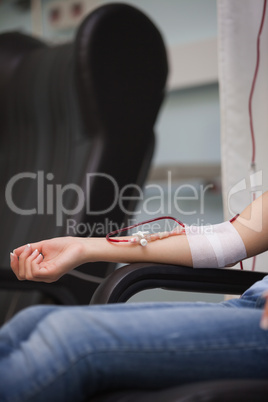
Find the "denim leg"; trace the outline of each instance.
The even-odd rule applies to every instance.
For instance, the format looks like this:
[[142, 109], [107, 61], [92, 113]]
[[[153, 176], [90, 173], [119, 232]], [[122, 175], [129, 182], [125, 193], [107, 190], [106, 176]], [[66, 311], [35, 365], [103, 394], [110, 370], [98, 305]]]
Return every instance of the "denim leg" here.
[[[262, 310], [253, 308], [228, 308], [223, 304], [189, 303], [148, 303], [144, 304], [123, 304], [103, 306], [67, 307], [33, 307], [21, 313], [0, 331], [0, 350], [5, 350], [5, 343], [9, 347], [0, 362], [0, 401], [7, 401], [73, 401], [82, 401], [94, 394], [108, 389], [125, 388], [159, 388], [197, 381], [230, 378], [268, 378], [268, 331], [261, 330], [259, 326]], [[37, 322], [33, 326], [34, 316]]]
[[0, 330], [0, 363], [4, 356], [7, 355], [17, 348], [19, 348], [22, 343], [28, 339], [28, 338], [35, 329], [39, 322], [41, 322], [51, 311], [55, 310], [55, 306], [35, 306], [27, 309], [19, 313], [8, 323], [3, 326]]
[[262, 296], [264, 292], [268, 290], [268, 275], [261, 279], [263, 280], [257, 282], [248, 289], [242, 294], [240, 298], [235, 298], [222, 303], [224, 305], [227, 307], [236, 307], [241, 308], [245, 307], [256, 308], [263, 308], [264, 306], [265, 300]]

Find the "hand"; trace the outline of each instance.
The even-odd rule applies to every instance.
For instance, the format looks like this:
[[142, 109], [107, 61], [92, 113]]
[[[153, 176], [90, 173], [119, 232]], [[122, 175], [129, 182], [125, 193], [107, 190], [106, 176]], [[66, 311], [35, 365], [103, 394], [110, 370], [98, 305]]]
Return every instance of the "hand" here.
[[263, 296], [266, 300], [263, 313], [262, 316], [260, 325], [262, 329], [267, 330], [268, 330], [268, 291], [266, 291], [263, 295]]
[[57, 280], [66, 273], [85, 262], [85, 239], [70, 237], [61, 237], [30, 244], [17, 248], [10, 254], [11, 264], [10, 264], [13, 271], [19, 280], [43, 281], [49, 283]]

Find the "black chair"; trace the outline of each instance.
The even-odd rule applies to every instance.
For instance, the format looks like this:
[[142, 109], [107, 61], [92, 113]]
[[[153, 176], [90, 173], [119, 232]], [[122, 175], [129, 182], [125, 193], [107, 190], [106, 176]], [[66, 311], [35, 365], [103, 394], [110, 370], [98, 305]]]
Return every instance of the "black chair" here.
[[[54, 303], [73, 304], [88, 304], [92, 294], [102, 279], [115, 269], [115, 264], [99, 263], [82, 266], [71, 275], [67, 275], [54, 284], [43, 284], [18, 281], [9, 268], [9, 253], [17, 246], [50, 237], [67, 235], [92, 236], [101, 236], [116, 228], [127, 224], [136, 206], [138, 194], [132, 184], [142, 186], [146, 178], [150, 165], [155, 143], [154, 126], [164, 95], [168, 67], [165, 47], [159, 31], [143, 13], [133, 7], [122, 4], [110, 4], [101, 7], [88, 16], [80, 26], [74, 43], [51, 46], [21, 33], [11, 32], [0, 35], [0, 131], [1, 137], [0, 160], [1, 165], [0, 192], [1, 239], [0, 244], [0, 285], [2, 290], [38, 291], [49, 296]], [[120, 190], [124, 194], [123, 209], [118, 201]], [[0, 305], [7, 307], [5, 300]], [[4, 299], [9, 296], [2, 292]], [[21, 299], [20, 308], [25, 303]]]
[[233, 269], [194, 269], [182, 266], [145, 263], [135, 263], [119, 268], [105, 279], [95, 292], [91, 300], [91, 304], [103, 304], [125, 302], [129, 300], [132, 296], [143, 290], [158, 288], [162, 288], [168, 290], [207, 293], [240, 295], [254, 283], [268, 274], [261, 272], [244, 271]]
[[[262, 279], [266, 274], [262, 272], [241, 271], [234, 269], [194, 269], [182, 266], [145, 263], [136, 263], [119, 268], [103, 281], [96, 291], [91, 300], [91, 304], [101, 304], [125, 302], [132, 296], [143, 290], [157, 288], [172, 290], [207, 293], [239, 295], [257, 281]], [[214, 402], [235, 402], [239, 401], [248, 402], [266, 402], [268, 393], [268, 380], [259, 380], [244, 379], [240, 380], [227, 380], [189, 384], [188, 385], [165, 389], [158, 391], [154, 390], [150, 391], [142, 389], [113, 392], [97, 396], [93, 400], [97, 402], [133, 402], [137, 400], [141, 402], [159, 401], [172, 402], [195, 402], [199, 401]]]

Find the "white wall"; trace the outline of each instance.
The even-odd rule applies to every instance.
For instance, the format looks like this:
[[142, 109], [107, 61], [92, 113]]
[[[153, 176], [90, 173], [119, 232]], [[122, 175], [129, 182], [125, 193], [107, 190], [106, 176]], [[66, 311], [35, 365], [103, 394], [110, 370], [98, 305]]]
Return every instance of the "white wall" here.
[[218, 88], [217, 83], [213, 85], [186, 89], [170, 92], [167, 96], [159, 117], [156, 130], [158, 134], [158, 140], [157, 149], [154, 162], [156, 165], [183, 164], [187, 165], [192, 164], [197, 164], [220, 163], [220, 126], [219, 115]]
[[[268, 106], [268, 55], [267, 51], [268, 35], [268, 12], [266, 11], [260, 42], [260, 53], [259, 68], [252, 103], [252, 113], [256, 147], [255, 167], [251, 167], [252, 153], [252, 146], [249, 116], [249, 98], [257, 60], [257, 39], [263, 13], [264, 1], [254, 2], [250, 0], [237, 1], [227, 0], [219, 0], [219, 57], [221, 97], [222, 171], [222, 179], [224, 199], [224, 214], [226, 219], [242, 211], [252, 200], [254, 194], [256, 198], [263, 192], [268, 190], [267, 156], [268, 142], [268, 116], [267, 112]], [[268, 252], [258, 255], [256, 261], [256, 271], [267, 271]], [[252, 266], [252, 261], [248, 259], [244, 266], [249, 270]], [[260, 230], [256, 222], [255, 224], [256, 231]]]
[[28, 12], [19, 12], [13, 5], [11, 1], [3, 0], [0, 4], [0, 32], [3, 32], [11, 30], [17, 30], [25, 32], [31, 33], [32, 29], [31, 22], [31, 14]]

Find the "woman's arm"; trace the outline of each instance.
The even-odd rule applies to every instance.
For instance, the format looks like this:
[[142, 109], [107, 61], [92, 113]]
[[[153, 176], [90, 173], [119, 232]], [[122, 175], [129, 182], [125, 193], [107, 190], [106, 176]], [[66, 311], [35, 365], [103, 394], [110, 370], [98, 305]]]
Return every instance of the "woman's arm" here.
[[265, 193], [248, 206], [244, 210], [233, 224], [236, 229], [240, 235], [245, 245], [247, 253], [247, 257], [251, 257], [258, 254], [262, 253], [268, 249], [268, 192]]
[[191, 255], [187, 239], [185, 235], [178, 235], [149, 243], [145, 248], [141, 246], [128, 243], [110, 243], [104, 238], [93, 238], [63, 237], [47, 240], [20, 247], [11, 254], [11, 267], [19, 280], [29, 280], [51, 282], [58, 280], [61, 276], [83, 263], [101, 261], [128, 263], [135, 262], [158, 262], [191, 266]]
[[[153, 262], [173, 264], [179, 264], [192, 267], [192, 259], [189, 245], [186, 235], [182, 235], [174, 236], [151, 242], [145, 248], [139, 245], [127, 243], [108, 243], [105, 238], [78, 238], [66, 237], [47, 240], [20, 247], [11, 254], [11, 267], [19, 280], [29, 280], [49, 282], [55, 281], [69, 271], [86, 262], [105, 261], [128, 263], [137, 262]], [[267, 192], [244, 210], [239, 217], [233, 224], [240, 235], [245, 245], [248, 257], [262, 252], [268, 249], [268, 194]]]

